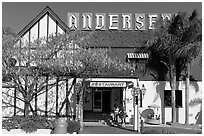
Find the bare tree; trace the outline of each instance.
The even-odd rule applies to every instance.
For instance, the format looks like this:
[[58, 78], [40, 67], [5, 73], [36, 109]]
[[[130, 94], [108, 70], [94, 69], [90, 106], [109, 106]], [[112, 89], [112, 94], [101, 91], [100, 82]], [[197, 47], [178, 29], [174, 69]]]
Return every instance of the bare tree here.
[[[24, 103], [24, 116], [29, 116], [30, 111], [34, 111], [31, 105], [31, 101], [37, 96], [42, 94], [60, 82], [72, 78], [84, 78], [82, 79], [104, 75], [128, 75], [131, 69], [129, 65], [118, 60], [114, 60], [109, 57], [106, 49], [93, 49], [89, 48], [85, 41], [86, 40], [93, 35], [90, 33], [83, 33], [78, 31], [68, 34], [58, 35], [45, 38], [37, 39], [33, 42], [23, 43], [20, 38], [14, 36], [9, 33], [4, 33], [2, 40], [3, 51], [2, 58], [3, 80], [5, 84], [12, 86], [16, 88], [18, 92], [22, 94]], [[65, 102], [67, 102], [67, 95], [59, 111], [60, 112], [63, 107]], [[68, 95], [70, 93], [71, 89], [69, 89], [67, 93]]]

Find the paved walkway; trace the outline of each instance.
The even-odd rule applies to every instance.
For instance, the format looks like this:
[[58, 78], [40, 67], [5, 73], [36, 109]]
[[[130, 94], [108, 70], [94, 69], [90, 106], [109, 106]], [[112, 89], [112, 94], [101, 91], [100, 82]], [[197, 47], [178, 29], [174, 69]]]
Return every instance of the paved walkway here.
[[[114, 125], [109, 125], [105, 124], [105, 123], [101, 125], [101, 123], [90, 123], [86, 122], [88, 123], [84, 123], [84, 127], [80, 134], [137, 134], [138, 132], [133, 131], [133, 127], [132, 125], [128, 125], [125, 127], [121, 127]], [[157, 130], [166, 129], [166, 128], [169, 129], [173, 130], [176, 134], [193, 134], [202, 133], [202, 131], [201, 129], [189, 128], [184, 128], [173, 126], [163, 124], [159, 125], [154, 125], [144, 124], [143, 132], [149, 129], [153, 129], [153, 128]]]
[[129, 129], [121, 128], [110, 126], [94, 126], [96, 127], [92, 126], [86, 126], [82, 129], [84, 130], [79, 133], [82, 134], [134, 134], [138, 133], [133, 131], [134, 130]]

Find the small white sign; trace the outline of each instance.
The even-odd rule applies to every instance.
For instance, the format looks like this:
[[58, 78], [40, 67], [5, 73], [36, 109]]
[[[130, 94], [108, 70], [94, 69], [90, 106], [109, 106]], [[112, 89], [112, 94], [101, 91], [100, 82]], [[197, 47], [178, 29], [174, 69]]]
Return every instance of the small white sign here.
[[126, 82], [90, 82], [90, 87], [126, 87]]

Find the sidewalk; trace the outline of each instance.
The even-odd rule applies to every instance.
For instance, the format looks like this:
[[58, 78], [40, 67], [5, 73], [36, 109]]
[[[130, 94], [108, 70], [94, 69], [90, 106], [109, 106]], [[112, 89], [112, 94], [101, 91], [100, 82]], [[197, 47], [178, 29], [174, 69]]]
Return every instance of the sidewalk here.
[[[82, 134], [140, 134], [137, 132], [133, 131], [133, 125], [126, 125], [126, 127], [121, 127], [114, 125], [108, 125], [104, 123], [90, 122], [89, 123], [85, 123], [84, 126], [83, 130], [79, 133]], [[173, 130], [176, 134], [193, 134], [202, 133], [202, 129], [189, 128], [173, 126], [174, 125], [168, 125], [164, 124], [156, 125], [144, 124], [143, 132], [150, 129], [158, 130], [167, 129]]]
[[98, 124], [95, 126], [84, 126], [83, 129], [79, 134], [138, 134], [138, 132], [132, 131], [134, 130], [130, 127], [131, 128], [124, 128], [115, 126], [103, 125], [98, 125]]

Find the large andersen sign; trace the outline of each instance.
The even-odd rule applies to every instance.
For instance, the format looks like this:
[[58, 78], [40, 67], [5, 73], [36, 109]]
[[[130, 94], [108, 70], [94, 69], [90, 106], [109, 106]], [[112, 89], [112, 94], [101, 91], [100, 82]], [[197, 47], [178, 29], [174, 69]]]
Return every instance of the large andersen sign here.
[[134, 13], [136, 14], [128, 13], [95, 13], [95, 15], [94, 17], [92, 13], [68, 13], [68, 27], [72, 30], [80, 29], [85, 30], [141, 30], [154, 29], [154, 25], [156, 21], [159, 17], [162, 17], [164, 19], [170, 19], [172, 15], [173, 14], [148, 14], [140, 13], [142, 14]]

